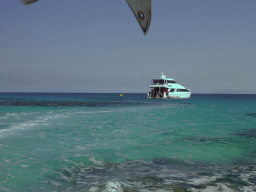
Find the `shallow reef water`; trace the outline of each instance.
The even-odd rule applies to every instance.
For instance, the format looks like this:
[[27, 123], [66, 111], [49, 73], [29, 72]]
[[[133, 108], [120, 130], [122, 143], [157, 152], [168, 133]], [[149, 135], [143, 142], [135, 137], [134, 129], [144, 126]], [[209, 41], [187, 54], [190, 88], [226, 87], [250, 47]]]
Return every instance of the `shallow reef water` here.
[[0, 93], [0, 191], [37, 191], [78, 191], [101, 192], [132, 192], [203, 191], [256, 191], [256, 117], [256, 95], [234, 95], [194, 94], [188, 99], [148, 99], [145, 94], [123, 94], [122, 98], [118, 94], [40, 93]]

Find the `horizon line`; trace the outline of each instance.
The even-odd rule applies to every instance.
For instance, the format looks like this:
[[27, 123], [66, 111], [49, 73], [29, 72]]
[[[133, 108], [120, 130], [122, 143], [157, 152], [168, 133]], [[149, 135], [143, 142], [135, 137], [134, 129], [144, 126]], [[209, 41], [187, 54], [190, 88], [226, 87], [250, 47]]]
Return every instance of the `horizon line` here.
[[[55, 93], [70, 94], [122, 94], [120, 93], [125, 94], [146, 94], [148, 93], [142, 92], [126, 92], [128, 93], [124, 92], [16, 92], [18, 91], [14, 92], [14, 91], [12, 92], [8, 91], [6, 92], [0, 92], [1, 93], [53, 93], [57, 94]], [[226, 95], [230, 94], [243, 95], [248, 94], [246, 95], [252, 94], [250, 95], [256, 94], [256, 93], [193, 93], [190, 95], [197, 94], [213, 94], [211, 95], [218, 94]]]

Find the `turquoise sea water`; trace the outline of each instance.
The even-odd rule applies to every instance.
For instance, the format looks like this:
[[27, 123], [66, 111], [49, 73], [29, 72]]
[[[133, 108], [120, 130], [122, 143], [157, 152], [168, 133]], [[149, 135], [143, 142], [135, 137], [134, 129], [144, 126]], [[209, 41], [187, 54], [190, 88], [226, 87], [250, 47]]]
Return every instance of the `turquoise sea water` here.
[[145, 94], [124, 94], [122, 98], [117, 94], [102, 94], [28, 93], [0, 93], [0, 191], [85, 191], [96, 192], [100, 191], [111, 192], [142, 192], [153, 191], [157, 192], [178, 191], [256, 191], [256, 95], [218, 95], [192, 94], [191, 99], [148, 99]]

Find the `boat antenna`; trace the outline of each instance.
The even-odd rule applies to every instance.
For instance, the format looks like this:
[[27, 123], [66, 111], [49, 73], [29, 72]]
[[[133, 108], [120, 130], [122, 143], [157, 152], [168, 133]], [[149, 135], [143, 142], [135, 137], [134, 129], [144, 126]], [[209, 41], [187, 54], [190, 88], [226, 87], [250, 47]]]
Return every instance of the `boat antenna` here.
[[165, 79], [166, 77], [163, 73], [162, 71], [162, 76], [161, 74], [160, 78]]

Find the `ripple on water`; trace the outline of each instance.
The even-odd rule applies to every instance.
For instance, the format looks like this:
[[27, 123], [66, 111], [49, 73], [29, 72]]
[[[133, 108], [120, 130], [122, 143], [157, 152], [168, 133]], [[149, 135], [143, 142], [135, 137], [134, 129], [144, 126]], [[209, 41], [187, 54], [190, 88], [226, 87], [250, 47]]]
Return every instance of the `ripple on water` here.
[[256, 136], [256, 128], [254, 129], [248, 129], [244, 130], [239, 133], [234, 134], [234, 135], [244, 137], [250, 137], [255, 138]]

